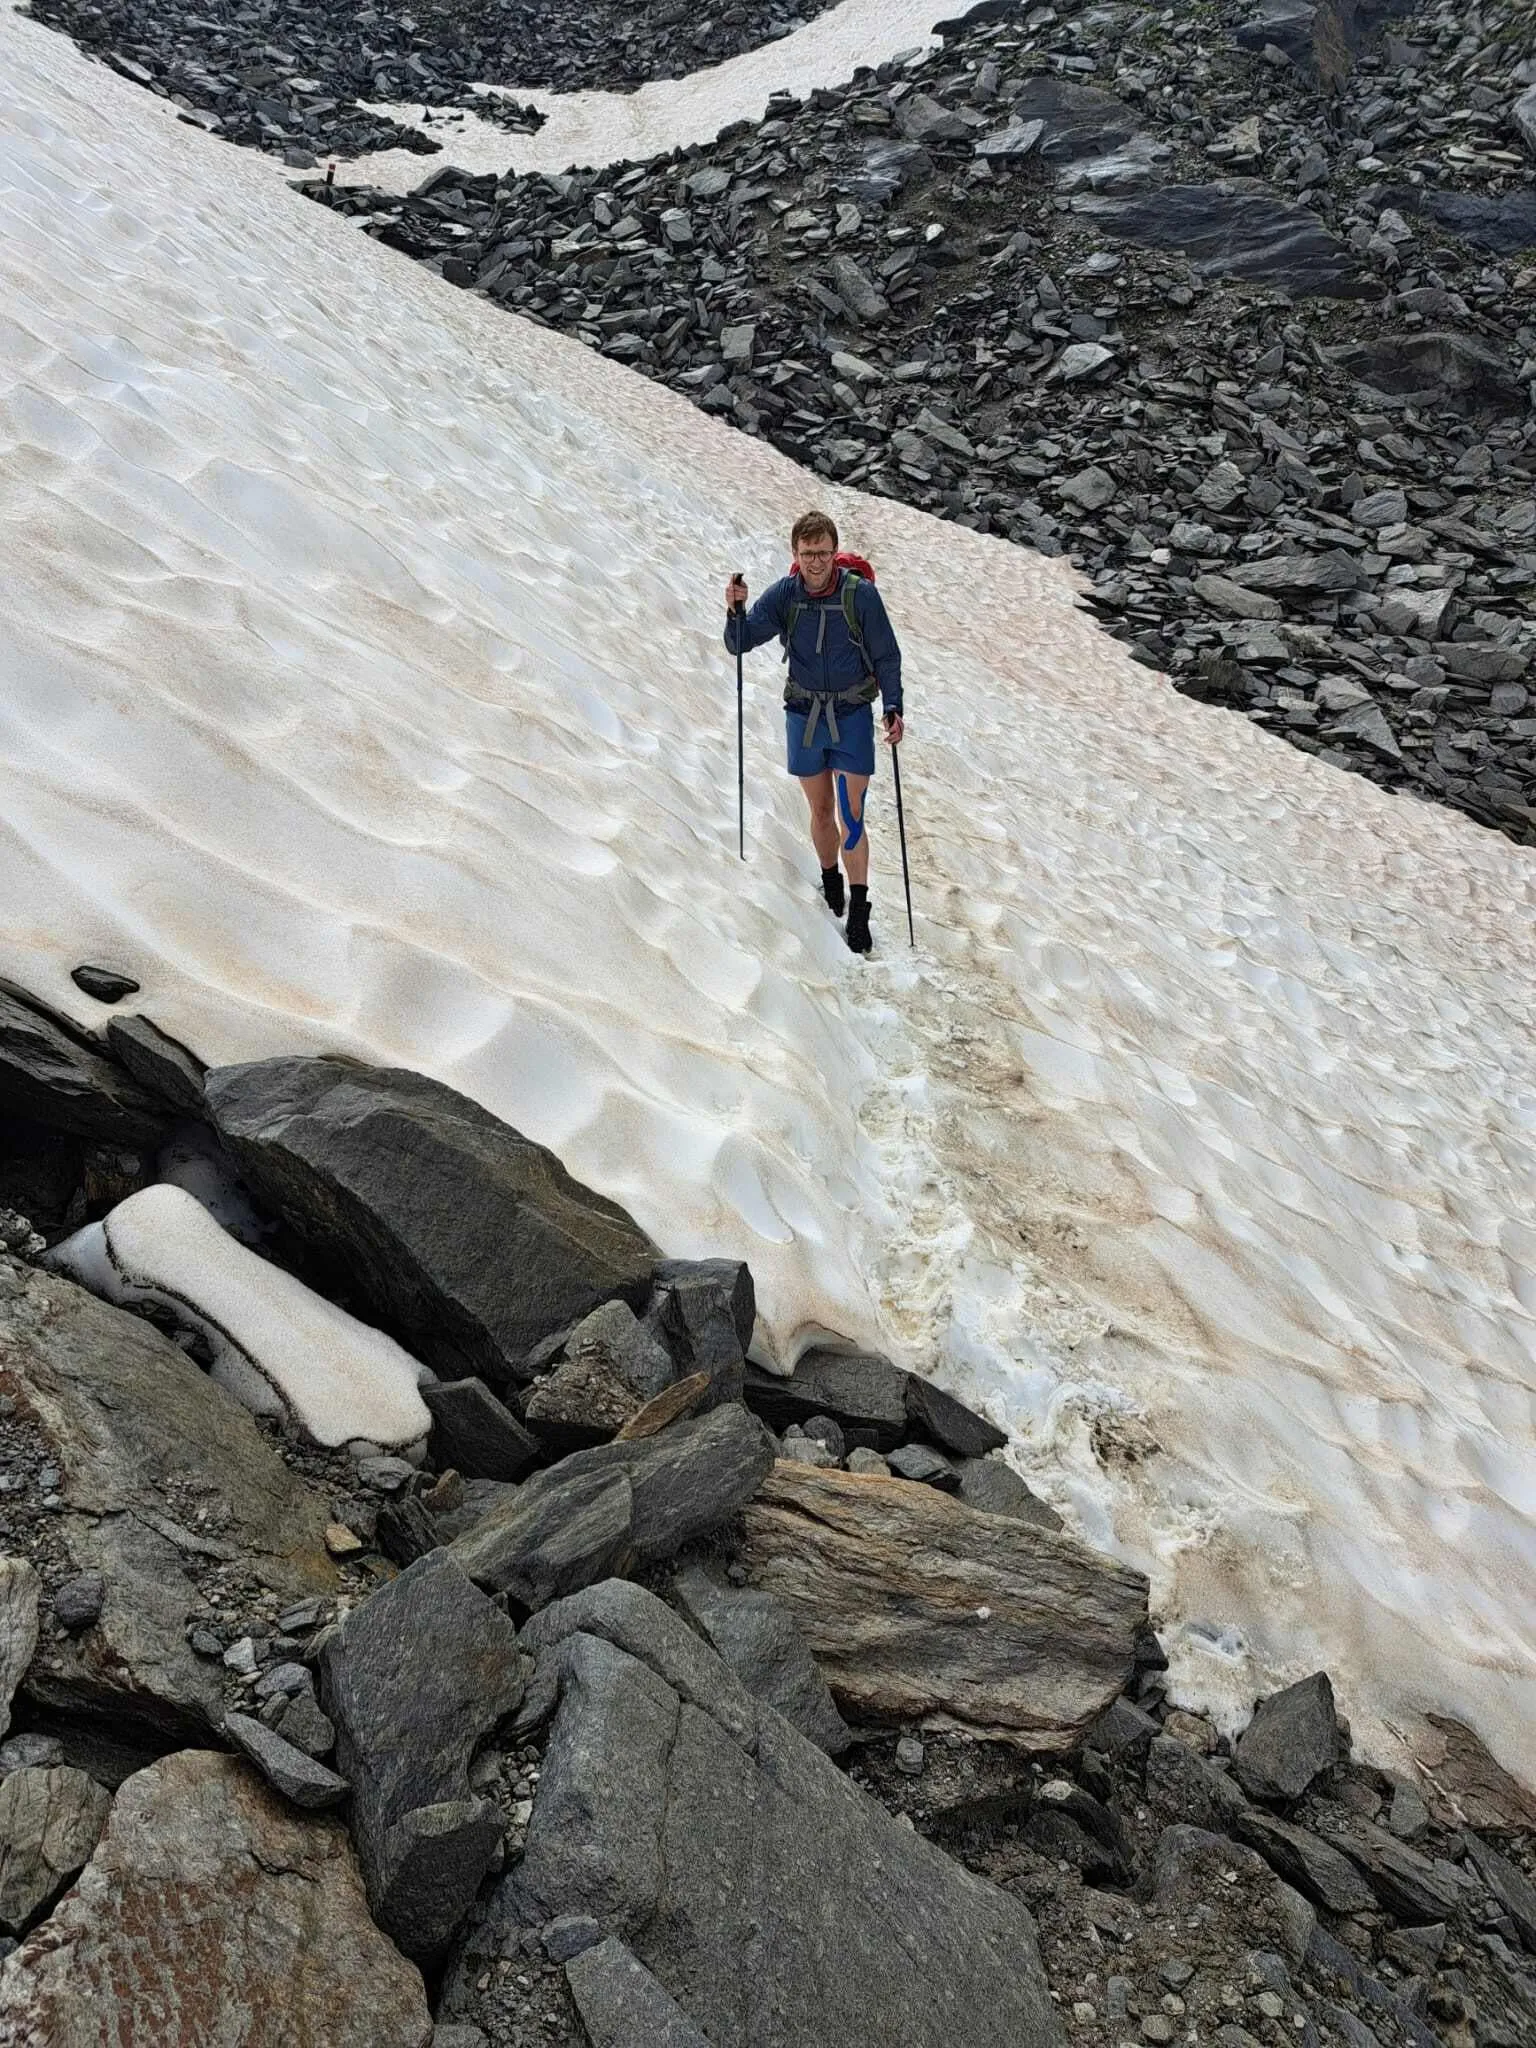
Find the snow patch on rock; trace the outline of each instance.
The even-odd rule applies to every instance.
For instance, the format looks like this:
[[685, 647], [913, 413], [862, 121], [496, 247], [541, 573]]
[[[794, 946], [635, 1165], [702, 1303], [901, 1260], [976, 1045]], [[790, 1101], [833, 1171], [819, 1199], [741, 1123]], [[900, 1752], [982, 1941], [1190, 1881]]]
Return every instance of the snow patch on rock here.
[[125, 1307], [154, 1306], [203, 1339], [212, 1352], [212, 1378], [256, 1414], [291, 1415], [314, 1440], [331, 1449], [358, 1437], [390, 1449], [424, 1439], [432, 1421], [418, 1390], [421, 1367], [393, 1340], [353, 1318], [241, 1244], [185, 1189], [158, 1182], [118, 1204], [104, 1220], [88, 1225], [55, 1247], [46, 1262], [108, 1300]]

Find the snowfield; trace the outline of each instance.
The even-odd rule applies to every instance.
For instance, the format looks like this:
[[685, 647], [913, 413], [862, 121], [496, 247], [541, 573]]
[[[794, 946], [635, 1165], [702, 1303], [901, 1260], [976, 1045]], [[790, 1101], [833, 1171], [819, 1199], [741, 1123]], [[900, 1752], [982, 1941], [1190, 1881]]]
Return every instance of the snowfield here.
[[[1079, 613], [1065, 568], [884, 502], [837, 493], [635, 375], [430, 278], [39, 27], [0, 13], [0, 875], [0, 970], [83, 1022], [104, 1015], [67, 978], [80, 960], [131, 971], [145, 1012], [215, 1063], [327, 1047], [435, 1073], [546, 1144], [677, 1254], [744, 1254], [758, 1277], [764, 1353], [786, 1364], [809, 1332], [831, 1330], [931, 1371], [1012, 1427], [1018, 1464], [1087, 1536], [1148, 1568], [1182, 1696], [1233, 1717], [1270, 1683], [1325, 1664], [1366, 1749], [1390, 1758], [1426, 1706], [1468, 1719], [1507, 1765], [1535, 1780], [1536, 1091], [1532, 856], [1452, 815], [1393, 798], [1171, 691]], [[738, 564], [757, 588], [782, 568], [791, 515], [824, 500], [874, 561], [908, 658], [905, 775], [920, 943], [906, 951], [887, 775], [870, 795], [877, 955], [856, 963], [817, 899], [800, 795], [780, 770], [779, 671], [767, 651], [749, 666], [747, 865], [736, 861], [734, 683], [720, 640], [720, 586]]]

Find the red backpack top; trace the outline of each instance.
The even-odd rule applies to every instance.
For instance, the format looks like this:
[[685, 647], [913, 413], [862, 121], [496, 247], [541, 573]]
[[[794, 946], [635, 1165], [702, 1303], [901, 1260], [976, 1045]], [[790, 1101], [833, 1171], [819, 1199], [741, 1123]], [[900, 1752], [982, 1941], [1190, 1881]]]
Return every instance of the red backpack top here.
[[[875, 571], [867, 559], [856, 553], [849, 551], [839, 550], [835, 556], [833, 565], [840, 570], [847, 570], [872, 583], [876, 581]], [[789, 573], [793, 574], [797, 573], [795, 564], [792, 560]]]

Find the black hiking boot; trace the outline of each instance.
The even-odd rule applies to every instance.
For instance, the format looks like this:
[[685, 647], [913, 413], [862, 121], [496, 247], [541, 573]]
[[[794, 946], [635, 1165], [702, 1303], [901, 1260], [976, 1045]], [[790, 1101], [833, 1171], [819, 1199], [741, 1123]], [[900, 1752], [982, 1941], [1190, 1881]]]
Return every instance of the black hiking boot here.
[[824, 898], [829, 909], [839, 918], [843, 915], [845, 907], [844, 881], [840, 868], [835, 865], [821, 870], [821, 885]]
[[846, 943], [854, 953], [869, 953], [872, 947], [869, 922], [869, 901], [866, 886], [852, 885], [845, 932]]

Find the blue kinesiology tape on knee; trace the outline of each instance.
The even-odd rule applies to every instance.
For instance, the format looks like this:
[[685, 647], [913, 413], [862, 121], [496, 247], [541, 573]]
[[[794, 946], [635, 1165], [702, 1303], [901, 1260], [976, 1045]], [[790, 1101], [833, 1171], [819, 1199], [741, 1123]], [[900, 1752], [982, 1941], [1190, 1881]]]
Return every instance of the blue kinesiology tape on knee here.
[[844, 850], [850, 851], [856, 848], [864, 832], [862, 817], [854, 814], [849, 798], [846, 777], [839, 775], [837, 779], [838, 800], [846, 831]]

